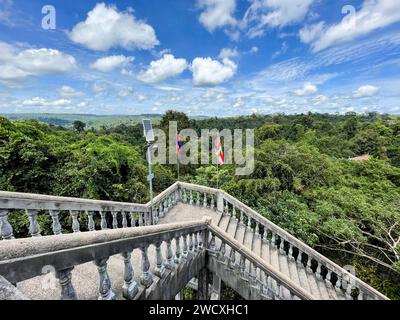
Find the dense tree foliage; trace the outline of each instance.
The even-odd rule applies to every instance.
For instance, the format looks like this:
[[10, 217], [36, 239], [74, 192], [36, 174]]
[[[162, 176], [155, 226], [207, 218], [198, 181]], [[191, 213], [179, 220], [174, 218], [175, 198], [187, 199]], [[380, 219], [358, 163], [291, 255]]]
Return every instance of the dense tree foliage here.
[[[372, 113], [363, 115], [351, 114], [342, 115], [322, 114], [249, 116], [234, 118], [191, 120], [183, 113], [169, 111], [157, 125], [166, 130], [169, 121], [177, 121], [180, 129], [191, 127], [199, 131], [204, 128], [231, 129], [254, 128], [256, 136], [255, 157], [255, 171], [249, 176], [234, 176], [234, 165], [221, 166], [219, 173], [219, 181], [222, 188], [341, 265], [352, 264], [356, 266], [357, 275], [390, 297], [400, 299], [400, 118]], [[5, 190], [71, 196], [120, 201], [144, 202], [148, 200], [146, 176], [147, 169], [141, 125], [120, 125], [113, 127], [78, 132], [33, 121], [9, 121], [0, 117], [0, 189]], [[187, 181], [216, 187], [216, 166], [191, 165], [186, 168], [181, 167], [181, 179]], [[160, 192], [176, 180], [176, 167], [167, 165], [155, 167], [155, 190]], [[24, 215], [10, 217], [20, 234], [24, 233], [28, 224]], [[51, 220], [43, 216], [40, 221], [43, 230], [51, 230]], [[350, 161], [350, 157], [368, 154], [371, 159], [366, 161]]]

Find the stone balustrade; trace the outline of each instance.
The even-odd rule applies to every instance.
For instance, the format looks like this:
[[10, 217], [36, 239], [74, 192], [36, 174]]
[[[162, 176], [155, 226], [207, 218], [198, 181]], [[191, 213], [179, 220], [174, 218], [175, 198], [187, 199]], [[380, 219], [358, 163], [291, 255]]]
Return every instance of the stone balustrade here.
[[[136, 299], [141, 287], [145, 290], [153, 284], [154, 277], [163, 278], [167, 272], [205, 252], [205, 237], [209, 222], [203, 220], [199, 221], [133, 228], [100, 231], [21, 239], [0, 242], [0, 274], [11, 283], [15, 284], [42, 275], [43, 266], [50, 265], [55, 268], [57, 278], [61, 287], [61, 300], [76, 300], [78, 296], [72, 282], [72, 271], [75, 266], [93, 261], [97, 268], [99, 276], [99, 291], [98, 296], [100, 300], [113, 300], [116, 296], [112, 289], [111, 280], [107, 271], [107, 262], [111, 256], [119, 254], [123, 257], [123, 297], [127, 299]], [[141, 250], [141, 270], [134, 270], [131, 260], [131, 254], [136, 248]], [[156, 252], [154, 261], [149, 257], [148, 250], [150, 246], [155, 246]], [[135, 279], [135, 272], [139, 272], [139, 284]], [[172, 248], [172, 242], [175, 242], [175, 254]], [[165, 250], [161, 250], [163, 243], [166, 243]], [[173, 297], [180, 291], [172, 293]], [[154, 268], [154, 275], [150, 272]]]
[[[14, 210], [24, 210], [29, 220], [29, 233], [33, 238], [41, 235], [38, 217], [38, 212], [48, 212], [52, 219], [53, 235], [60, 235], [64, 228], [69, 228], [75, 233], [79, 233], [82, 228], [80, 223], [82, 215], [87, 216], [85, 229], [92, 231], [96, 230], [95, 218], [100, 219], [98, 229], [104, 230], [157, 224], [159, 219], [165, 216], [171, 208], [179, 202], [199, 207], [209, 208], [230, 216], [235, 219], [255, 233], [261, 240], [278, 249], [281, 254], [285, 254], [290, 260], [295, 261], [299, 267], [303, 267], [309, 272], [315, 274], [317, 278], [323, 280], [338, 291], [345, 293], [347, 299], [356, 299], [360, 300], [373, 299], [388, 299], [386, 297], [371, 287], [290, 234], [224, 191], [207, 187], [181, 182], [177, 182], [153, 199], [153, 203], [140, 204], [58, 197], [8, 192], [0, 192], [0, 237], [7, 240], [14, 238], [13, 228], [8, 219], [8, 214]], [[169, 260], [171, 265], [188, 256], [191, 247], [195, 246], [193, 239], [188, 241], [178, 242], [174, 258]], [[70, 216], [71, 225], [63, 227], [60, 222], [60, 214], [67, 211]], [[104, 269], [104, 261], [98, 264], [99, 272]], [[149, 282], [144, 274], [144, 282]], [[158, 272], [162, 273], [162, 267]]]
[[[210, 233], [211, 240], [207, 250], [215, 256], [219, 263], [225, 264], [229, 268], [234, 270], [235, 278], [244, 278], [256, 292], [255, 296], [263, 296], [267, 299], [272, 300], [283, 300], [283, 287], [289, 291], [291, 300], [315, 300], [316, 298], [296, 284], [284, 275], [270, 266], [262, 259], [232, 237], [225, 233], [222, 229], [210, 224], [208, 228]], [[221, 245], [219, 249], [215, 246], [216, 238], [220, 239]], [[232, 254], [226, 255], [226, 250], [229, 246]], [[249, 265], [248, 270], [245, 266], [247, 261]], [[224, 278], [230, 278], [228, 274]], [[274, 281], [274, 287], [270, 284]], [[244, 288], [249, 286], [240, 286]]]

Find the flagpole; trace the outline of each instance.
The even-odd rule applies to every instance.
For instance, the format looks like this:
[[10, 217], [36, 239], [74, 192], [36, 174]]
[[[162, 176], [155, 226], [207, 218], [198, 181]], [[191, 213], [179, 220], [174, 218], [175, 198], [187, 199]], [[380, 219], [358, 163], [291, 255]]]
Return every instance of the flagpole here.
[[178, 182], [180, 179], [180, 173], [179, 158], [179, 154], [180, 154], [178, 151], [177, 158], [177, 164], [178, 178]]

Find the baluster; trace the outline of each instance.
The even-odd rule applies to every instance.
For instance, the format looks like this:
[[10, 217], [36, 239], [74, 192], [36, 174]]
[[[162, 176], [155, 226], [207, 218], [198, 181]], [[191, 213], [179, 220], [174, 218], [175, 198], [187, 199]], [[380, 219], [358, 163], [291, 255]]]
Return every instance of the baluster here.
[[250, 281], [252, 286], [255, 286], [256, 284], [256, 272], [254, 264], [251, 261], [250, 263]]
[[70, 214], [72, 218], [72, 229], [74, 233], [76, 233], [80, 232], [80, 225], [78, 220], [79, 212], [79, 211], [72, 210], [71, 209]]
[[198, 234], [196, 233], [193, 234], [193, 238], [194, 252], [198, 253], [197, 252], [199, 251], [198, 244]]
[[337, 280], [335, 284], [335, 290], [339, 292], [341, 291], [341, 287], [342, 279], [341, 275], [337, 275]]
[[182, 236], [183, 244], [183, 253], [182, 257], [185, 259], [186, 259], [188, 255], [188, 251], [187, 242], [186, 236]]
[[174, 260], [171, 241], [170, 239], [166, 241], [167, 245], [166, 252], [167, 262], [165, 266], [167, 269], [172, 270], [174, 269], [174, 264], [175, 266]]
[[94, 231], [95, 229], [95, 225], [93, 217], [94, 213], [93, 211], [86, 211], [86, 213], [88, 217], [88, 230], [90, 231]]
[[317, 260], [318, 265], [316, 271], [316, 275], [317, 279], [321, 280], [322, 279], [321, 270], [321, 265]]
[[245, 262], [246, 260], [243, 254], [240, 254], [240, 259], [239, 266], [241, 274], [244, 275], [245, 273], [245, 269], [246, 267]]
[[193, 194], [191, 189], [190, 192], [190, 200], [189, 204], [192, 205], [193, 205]]
[[256, 222], [255, 233], [257, 235], [259, 235], [259, 222], [258, 221]]
[[228, 262], [228, 264], [229, 268], [233, 269], [235, 268], [236, 252], [232, 247], [229, 257]]
[[52, 227], [53, 233], [54, 235], [58, 235], [62, 234], [62, 229], [61, 225], [59, 221], [59, 217], [60, 211], [58, 210], [50, 210], [49, 213], [52, 219]]
[[226, 257], [225, 255], [226, 251], [226, 247], [225, 242], [222, 242], [221, 247], [219, 254], [219, 260], [224, 263], [226, 261]]
[[144, 246], [146, 247], [141, 247], [140, 249], [142, 253], [142, 272], [141, 279], [140, 279], [142, 286], [143, 284], [146, 288], [150, 287], [153, 282], [153, 277], [150, 271], [149, 272], [150, 266], [150, 264], [148, 256], [148, 246]]
[[364, 293], [360, 290], [359, 289], [359, 293], [357, 297], [357, 300], [364, 300]]
[[126, 213], [125, 211], [121, 211], [122, 217], [122, 228], [127, 228], [128, 226], [127, 220]]
[[331, 278], [332, 272], [332, 271], [328, 269], [327, 272], [326, 279], [325, 277], [325, 281], [331, 288], [332, 284]]
[[182, 255], [181, 250], [180, 241], [180, 237], [176, 237], [178, 238], [175, 238], [176, 248], [175, 259], [175, 263], [178, 264], [181, 262]]
[[106, 212], [104, 211], [100, 211], [101, 219], [101, 230], [107, 230], [108, 228], [106, 218]]
[[265, 242], [269, 241], [268, 240], [268, 230], [266, 226], [264, 226], [263, 239], [261, 239]]
[[296, 260], [297, 264], [301, 265], [303, 264], [302, 261], [302, 256], [303, 258], [302, 253], [302, 252], [299, 248], [299, 252]]
[[159, 214], [157, 208], [158, 207], [153, 207], [152, 211], [153, 213], [153, 222], [155, 225], [158, 224], [159, 220]]
[[157, 242], [159, 243], [156, 243], [156, 267], [154, 272], [158, 277], [162, 278], [165, 272], [165, 268], [163, 264], [163, 258], [161, 250], [161, 242]]
[[115, 300], [115, 295], [113, 291], [112, 290], [111, 283], [107, 270], [107, 262], [108, 258], [104, 259], [98, 259], [94, 261], [98, 269], [99, 275], [99, 300]]
[[136, 227], [135, 213], [132, 211], [130, 213], [130, 221], [131, 227]]
[[112, 211], [112, 225], [113, 229], [118, 229], [118, 225], [117, 216], [118, 212], [114, 211]]
[[216, 251], [216, 242], [215, 235], [213, 234], [211, 234], [211, 239], [209, 247], [210, 251], [215, 253]]
[[172, 198], [172, 193], [168, 198], [168, 208], [170, 209], [171, 208], [173, 203]]
[[183, 189], [183, 202], [186, 203], [187, 203], [187, 193], [186, 189]]
[[233, 206], [232, 214], [236, 221], [238, 221], [236, 214], [236, 208]]
[[27, 209], [26, 212], [27, 216], [28, 214], [30, 224], [29, 229], [29, 233], [31, 236], [32, 237], [36, 237], [41, 236], [40, 231], [40, 227], [37, 221], [38, 211], [39, 210], [35, 210]]
[[252, 220], [250, 216], [248, 216], [247, 228], [250, 229], [251, 229], [251, 222]]
[[243, 210], [240, 210], [240, 224], [242, 224], [243, 226], [244, 222], [244, 215]]
[[308, 256], [307, 260], [307, 264], [306, 268], [307, 272], [312, 273], [313, 273], [313, 271], [311, 267], [312, 266], [311, 261], [312, 260], [310, 256]]
[[124, 260], [124, 277], [123, 292], [123, 296], [124, 298], [129, 300], [133, 300], [138, 291], [138, 288], [137, 283], [135, 279], [135, 276], [131, 261], [131, 252], [124, 252], [123, 251], [122, 256]]
[[164, 212], [164, 216], [168, 211], [168, 204], [167, 200], [164, 200], [163, 202]]
[[271, 231], [272, 232], [271, 245], [274, 247], [276, 247], [276, 240], [275, 233]]
[[229, 205], [227, 201], [226, 202], [225, 211], [227, 214], [228, 215], [231, 217], [232, 216], [230, 210], [229, 209]]
[[164, 216], [164, 210], [162, 202], [160, 202], [159, 209], [159, 214], [160, 218], [163, 218]]
[[295, 260], [293, 254], [293, 247], [291, 243], [289, 243], [289, 250], [288, 255], [289, 253], [289, 259], [290, 261], [294, 261]]
[[143, 216], [143, 212], [139, 212], [138, 215], [139, 213], [139, 226], [143, 226], [144, 225]]
[[9, 240], [14, 239], [13, 230], [12, 226], [11, 225], [8, 221], [8, 217], [9, 211], [6, 209], [1, 209], [0, 212], [0, 234], [1, 238], [5, 240]]
[[191, 234], [189, 234], [187, 235], [189, 244], [189, 251], [191, 257], [193, 254], [194, 247], [193, 243], [193, 239]]
[[77, 300], [77, 295], [72, 283], [71, 278], [72, 280], [72, 276], [71, 272], [74, 268], [67, 268], [69, 269], [60, 270], [56, 272], [56, 277], [59, 281], [61, 288], [61, 300]]
[[198, 237], [199, 249], [203, 250], [204, 249], [204, 245], [202, 236], [201, 232], [198, 232], [197, 236], [198, 234]]
[[199, 206], [200, 206], [200, 194], [201, 193], [197, 192], [197, 196], [196, 205]]
[[214, 197], [211, 193], [211, 200], [210, 207], [211, 209], [215, 209], [214, 198]]
[[352, 291], [353, 287], [350, 279], [348, 282], [347, 280], [347, 286], [345, 296], [346, 294], [346, 299], [349, 300], [354, 300], [354, 298], [352, 296]]
[[279, 251], [281, 254], [285, 254], [284, 247], [284, 238], [282, 237], [280, 237]]
[[206, 208], [207, 206], [207, 196], [206, 192], [204, 192], [203, 203], [203, 207]]

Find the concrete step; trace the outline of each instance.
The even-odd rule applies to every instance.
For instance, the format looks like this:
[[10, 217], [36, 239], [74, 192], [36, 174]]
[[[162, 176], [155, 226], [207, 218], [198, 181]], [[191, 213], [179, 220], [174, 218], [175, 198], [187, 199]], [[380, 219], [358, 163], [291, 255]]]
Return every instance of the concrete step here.
[[305, 272], [309, 285], [310, 290], [312, 295], [318, 299], [322, 299], [322, 298], [317, 282], [317, 280], [314, 273], [310, 272], [309, 273], [306, 269]]

